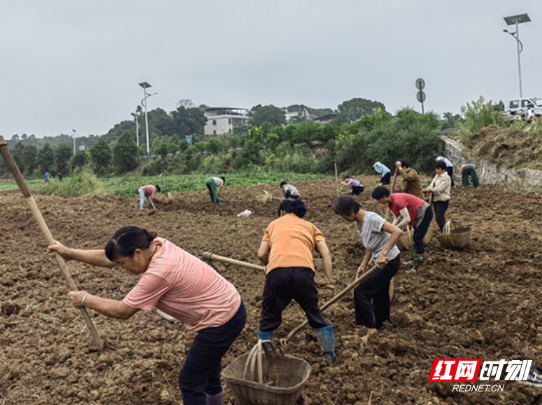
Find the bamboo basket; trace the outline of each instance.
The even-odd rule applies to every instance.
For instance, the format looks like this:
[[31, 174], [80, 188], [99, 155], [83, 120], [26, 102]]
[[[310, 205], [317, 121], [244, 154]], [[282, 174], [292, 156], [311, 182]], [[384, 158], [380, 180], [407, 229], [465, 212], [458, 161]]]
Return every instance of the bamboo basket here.
[[[411, 249], [414, 245], [413, 237], [414, 231], [412, 228], [407, 228], [403, 233], [398, 243], [399, 247], [405, 250]], [[426, 245], [430, 243], [434, 235], [435, 231], [434, 227], [430, 226], [423, 240], [424, 244]]]
[[264, 189], [264, 194], [256, 196], [257, 201], [261, 203], [268, 203], [272, 201], [273, 199], [272, 195], [266, 191]]
[[288, 355], [284, 355], [281, 349], [276, 347], [272, 341], [259, 340], [249, 353], [241, 355], [237, 358], [223, 370], [222, 375], [228, 386], [236, 399], [236, 404], [243, 405], [294, 405], [301, 394], [302, 388], [307, 382], [310, 375], [311, 367], [305, 360]]
[[452, 220], [446, 221], [443, 231], [443, 233], [437, 236], [437, 240], [439, 241], [441, 246], [447, 249], [461, 249], [467, 246], [471, 239], [472, 230], [469, 228], [462, 227], [460, 223]]

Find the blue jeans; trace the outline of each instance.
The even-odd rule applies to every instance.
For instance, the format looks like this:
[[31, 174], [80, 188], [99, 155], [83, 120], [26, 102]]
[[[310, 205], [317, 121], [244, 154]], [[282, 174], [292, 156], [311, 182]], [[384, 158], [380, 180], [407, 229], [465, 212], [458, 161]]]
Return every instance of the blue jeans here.
[[179, 375], [179, 385], [182, 392], [182, 396], [184, 405], [206, 405], [207, 401], [207, 394], [211, 395], [215, 395], [223, 391], [220, 380], [221, 364], [222, 358], [236, 339], [240, 334], [244, 327], [246, 322], [246, 310], [242, 301], [241, 306], [233, 318], [223, 325], [218, 327], [210, 327], [199, 331], [195, 338], [189, 351], [184, 364]]
[[[143, 189], [141, 187], [138, 191], [140, 198], [140, 210], [143, 210], [144, 206], [145, 194]], [[151, 203], [150, 196], [147, 196], [147, 200], [149, 205], [151, 205]]]

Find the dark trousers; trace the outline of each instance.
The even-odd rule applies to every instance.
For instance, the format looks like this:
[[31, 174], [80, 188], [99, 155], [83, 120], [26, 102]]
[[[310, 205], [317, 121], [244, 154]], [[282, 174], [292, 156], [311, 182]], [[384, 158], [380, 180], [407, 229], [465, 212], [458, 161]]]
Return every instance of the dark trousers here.
[[352, 189], [352, 195], [358, 196], [359, 195], [364, 191], [364, 186], [353, 186]]
[[391, 176], [390, 172], [389, 172], [382, 176], [380, 181], [382, 185], [388, 185], [390, 184], [390, 180]]
[[447, 201], [437, 201], [433, 202], [433, 205], [435, 217], [440, 230], [442, 232], [446, 222], [445, 219], [445, 214], [448, 208], [449, 204], [449, 200]]
[[199, 331], [194, 340], [189, 351], [184, 364], [179, 375], [179, 385], [182, 392], [183, 403], [186, 405], [206, 405], [207, 401], [207, 394], [212, 395], [218, 394], [223, 390], [220, 382], [221, 360], [232, 344], [240, 334], [244, 327], [246, 322], [246, 311], [243, 302], [233, 318], [223, 325], [218, 327], [211, 327]]
[[433, 218], [433, 212], [431, 208], [432, 207], [428, 207], [426, 211], [422, 221], [419, 226], [414, 229], [413, 239], [414, 243], [415, 251], [418, 254], [424, 254], [424, 244], [423, 240], [429, 228], [431, 221]]
[[384, 321], [390, 321], [390, 307], [389, 288], [391, 279], [397, 274], [400, 266], [400, 254], [397, 257], [387, 263], [385, 267], [377, 270], [359, 284], [354, 291], [354, 297], [356, 324], [366, 326], [367, 328], [378, 329], [382, 328]]
[[310, 268], [300, 267], [275, 268], [267, 274], [263, 294], [262, 311], [259, 329], [262, 331], [273, 331], [279, 327], [282, 322], [282, 312], [290, 303], [293, 299], [297, 302], [306, 314], [309, 324], [313, 328], [320, 328], [328, 325], [324, 318], [318, 305], [318, 295], [314, 280], [314, 273]]
[[453, 166], [448, 167], [447, 165], [446, 170], [451, 180], [451, 184], [452, 188], [454, 186], [453, 173]]
[[479, 187], [479, 179], [476, 172], [475, 167], [472, 165], [467, 165], [463, 167], [462, 178], [462, 184], [464, 187], [468, 187], [470, 185], [469, 180], [469, 176], [471, 177], [472, 183], [475, 188]]

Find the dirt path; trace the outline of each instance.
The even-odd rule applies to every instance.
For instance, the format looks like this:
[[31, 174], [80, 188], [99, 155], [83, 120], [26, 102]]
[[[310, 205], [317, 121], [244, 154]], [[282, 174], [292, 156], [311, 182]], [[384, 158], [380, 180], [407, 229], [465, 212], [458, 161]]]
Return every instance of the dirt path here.
[[[541, 197], [507, 192], [494, 187], [455, 189], [447, 216], [473, 228], [473, 241], [464, 251], [443, 250], [433, 241], [426, 250], [427, 264], [420, 273], [406, 275], [401, 270], [396, 279], [396, 295], [392, 305], [392, 324], [371, 340], [367, 351], [359, 352], [359, 340], [365, 331], [355, 326], [351, 295], [327, 310], [326, 317], [335, 324], [337, 361], [331, 366], [319, 362], [319, 351], [314, 334], [307, 328], [287, 347], [291, 354], [307, 359], [314, 367], [300, 403], [318, 405], [345, 404], [366, 405], [372, 392], [372, 404], [542, 404], [542, 392], [510, 381], [502, 393], [452, 393], [452, 384], [427, 383], [433, 358], [481, 358], [485, 360], [542, 359], [542, 312], [540, 304], [541, 232]], [[142, 311], [129, 321], [117, 321], [93, 313], [93, 319], [107, 346], [101, 353], [90, 350], [91, 339], [77, 310], [68, 303], [65, 284], [54, 261], [45, 254], [46, 245], [19, 192], [0, 193], [2, 211], [0, 253], [0, 404], [180, 404], [177, 375], [194, 335], [177, 323], [172, 325], [154, 313]], [[137, 210], [138, 197], [120, 201], [106, 194], [73, 199], [35, 196], [54, 237], [71, 247], [102, 248], [116, 229], [129, 224], [148, 228], [201, 258], [204, 250], [257, 264], [256, 251], [267, 224], [276, 217], [278, 202], [259, 204], [253, 197], [266, 189], [278, 195], [276, 185], [223, 190], [224, 206], [211, 205], [206, 192], [177, 194], [172, 204], [157, 204], [158, 212], [150, 216]], [[332, 180], [296, 182], [308, 209], [307, 220], [316, 224], [325, 235], [332, 252], [336, 292], [352, 281], [364, 251], [353, 226], [331, 212], [336, 189]], [[237, 287], [247, 306], [249, 323], [225, 360], [225, 365], [255, 344], [264, 278], [256, 271], [216, 263], [216, 268]], [[120, 299], [137, 283], [135, 278], [119, 269], [100, 269], [69, 262], [69, 267], [79, 288], [101, 296]], [[304, 318], [295, 304], [284, 313], [285, 321], [275, 335], [282, 338]], [[363, 207], [383, 214], [384, 210], [370, 199], [371, 185], [359, 199]], [[236, 215], [247, 208], [254, 212], [250, 217], [239, 219]], [[332, 291], [321, 290], [322, 303], [332, 297]], [[363, 177], [367, 184], [373, 184], [377, 177]], [[233, 397], [227, 391], [227, 403], [233, 404]]]

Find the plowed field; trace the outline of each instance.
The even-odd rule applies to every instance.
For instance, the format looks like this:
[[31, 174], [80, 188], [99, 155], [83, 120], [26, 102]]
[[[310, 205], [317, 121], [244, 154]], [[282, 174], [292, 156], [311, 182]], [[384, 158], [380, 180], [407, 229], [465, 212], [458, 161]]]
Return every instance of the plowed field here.
[[[395, 294], [392, 304], [392, 323], [371, 339], [369, 347], [361, 352], [359, 342], [366, 330], [355, 326], [351, 294], [329, 308], [324, 315], [335, 327], [337, 361], [331, 365], [319, 362], [319, 349], [313, 332], [306, 328], [286, 347], [289, 353], [307, 360], [312, 366], [312, 374], [298, 403], [318, 405], [345, 404], [426, 404], [542, 404], [542, 391], [513, 382], [499, 382], [505, 385], [503, 393], [452, 393], [452, 383], [427, 383], [433, 358], [481, 358], [485, 360], [535, 359], [542, 363], [542, 317], [540, 271], [542, 259], [541, 197], [511, 193], [495, 187], [455, 188], [447, 217], [473, 228], [473, 239], [465, 250], [445, 250], [433, 239], [426, 251], [426, 265], [416, 274], [405, 274], [402, 268], [395, 281]], [[106, 347], [101, 351], [92, 350], [92, 340], [78, 311], [68, 302], [66, 284], [54, 260], [46, 254], [46, 243], [20, 192], [0, 193], [1, 214], [0, 227], [0, 405], [23, 404], [181, 404], [177, 376], [193, 337], [180, 323], [170, 323], [153, 312], [141, 311], [128, 321], [115, 320], [90, 312]], [[157, 202], [157, 212], [153, 215], [138, 210], [138, 197], [121, 200], [102, 194], [75, 199], [64, 199], [52, 196], [34, 196], [55, 238], [69, 246], [80, 248], [103, 248], [111, 235], [121, 226], [136, 225], [152, 230], [199, 257], [206, 251], [258, 264], [256, 253], [265, 228], [276, 217], [277, 201], [262, 205], [253, 198], [267, 189], [278, 197], [277, 184], [223, 189], [224, 206], [211, 205], [206, 191], [175, 194], [171, 203]], [[364, 251], [353, 225], [342, 220], [330, 210], [337, 190], [332, 180], [295, 182], [309, 210], [305, 219], [316, 224], [325, 235], [333, 257], [335, 294], [351, 282]], [[224, 366], [252, 347], [256, 340], [264, 276], [257, 271], [214, 262], [214, 267], [237, 287], [249, 311], [247, 327], [224, 359]], [[138, 280], [121, 269], [102, 269], [68, 261], [69, 268], [79, 288], [104, 297], [122, 299]], [[275, 335], [282, 338], [305, 318], [294, 303], [284, 313], [284, 323]], [[384, 213], [383, 208], [370, 199], [371, 185], [359, 198], [364, 209]], [[321, 304], [334, 296], [331, 290], [321, 289]], [[236, 217], [245, 208], [254, 212], [248, 217]], [[227, 389], [226, 403], [235, 404], [232, 394]], [[376, 177], [365, 177], [366, 184], [374, 184]], [[317, 273], [322, 263], [317, 259]]]

